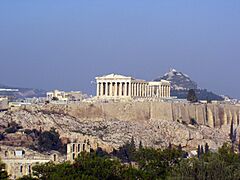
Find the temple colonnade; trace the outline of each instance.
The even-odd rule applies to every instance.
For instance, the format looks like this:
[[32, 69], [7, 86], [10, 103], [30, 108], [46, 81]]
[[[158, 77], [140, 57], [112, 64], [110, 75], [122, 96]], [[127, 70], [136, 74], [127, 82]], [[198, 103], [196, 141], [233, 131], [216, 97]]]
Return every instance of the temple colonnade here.
[[111, 74], [106, 76], [96, 78], [97, 82], [97, 97], [128, 97], [137, 97], [141, 98], [150, 97], [155, 97], [159, 98], [164, 97], [170, 97], [170, 83], [167, 81], [152, 82], [148, 82], [143, 80], [137, 80], [130, 77], [127, 77], [120, 75]]

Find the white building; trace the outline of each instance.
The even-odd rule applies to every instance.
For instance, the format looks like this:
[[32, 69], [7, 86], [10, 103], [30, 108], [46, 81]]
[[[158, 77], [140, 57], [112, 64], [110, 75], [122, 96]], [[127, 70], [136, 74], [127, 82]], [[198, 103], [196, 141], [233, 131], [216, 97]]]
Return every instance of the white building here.
[[50, 100], [50, 101], [55, 99], [56, 100], [62, 101], [66, 101], [69, 99], [66, 97], [66, 93], [64, 91], [54, 90], [55, 91], [47, 92], [47, 99]]
[[50, 101], [56, 99], [54, 100], [61, 101], [81, 101], [87, 97], [87, 95], [82, 93], [83, 92], [77, 91], [72, 91], [68, 92], [56, 90], [49, 92], [47, 92], [47, 100], [49, 100]]
[[99, 98], [169, 98], [170, 96], [170, 82], [168, 81], [163, 80], [159, 81], [148, 82], [144, 80], [134, 79], [136, 78], [120, 75], [114, 74], [110, 74], [105, 76], [100, 77], [96, 77], [97, 89], [96, 96]]

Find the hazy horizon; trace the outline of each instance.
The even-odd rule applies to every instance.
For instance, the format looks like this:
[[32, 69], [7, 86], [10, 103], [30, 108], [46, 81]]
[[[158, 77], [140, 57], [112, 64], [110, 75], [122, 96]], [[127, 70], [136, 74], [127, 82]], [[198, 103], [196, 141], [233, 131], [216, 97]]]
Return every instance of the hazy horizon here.
[[95, 85], [90, 83], [97, 76], [113, 73], [127, 75], [142, 79], [151, 80], [166, 73], [171, 67], [189, 75], [201, 88], [205, 88], [218, 94], [230, 95], [232, 97], [240, 98], [240, 86], [237, 73], [240, 65], [240, 53], [239, 49], [240, 41], [240, 1], [234, 0], [198, 0], [194, 1], [186, 0], [159, 1], [155, 0], [148, 0], [116, 1], [104, 0], [100, 1], [94, 0], [89, 1], [85, 0], [80, 1], [74, 0], [65, 1], [61, 0], [50, 1], [44, 0], [40, 1], [24, 0], [20, 1], [14, 0], [2, 0], [0, 4], [0, 62], [1, 66], [0, 77], [0, 84], [22, 87], [29, 87], [49, 90], [53, 89], [72, 90], [80, 90], [94, 95]]

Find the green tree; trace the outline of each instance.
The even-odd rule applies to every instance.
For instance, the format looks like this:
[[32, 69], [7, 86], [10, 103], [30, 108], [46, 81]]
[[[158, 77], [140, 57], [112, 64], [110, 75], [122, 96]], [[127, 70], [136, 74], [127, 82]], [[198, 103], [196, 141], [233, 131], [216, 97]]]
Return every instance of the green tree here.
[[135, 161], [136, 147], [134, 138], [133, 136], [130, 142], [128, 142], [121, 147], [119, 149], [115, 154], [118, 158], [122, 160], [122, 162], [125, 162], [130, 163], [134, 161]]
[[140, 139], [139, 145], [139, 149], [142, 149], [143, 148], [142, 141]]
[[182, 179], [207, 179], [212, 180], [219, 179], [217, 180], [234, 179], [240, 179], [240, 160], [237, 154], [233, 153], [230, 146], [226, 144], [224, 144], [222, 148], [219, 148], [218, 152], [214, 153], [209, 152], [204, 154], [198, 159], [198, 158], [183, 159], [182, 158], [180, 163], [175, 165], [171, 171], [171, 175], [170, 176], [171, 178]]
[[5, 169], [5, 165], [1, 160], [0, 158], [0, 179], [3, 180], [7, 180], [9, 176], [8, 175], [8, 174]]
[[209, 151], [209, 146], [207, 142], [205, 145], [205, 153], [208, 153]]
[[51, 128], [50, 131], [45, 131], [41, 133], [40, 133], [38, 141], [38, 148], [41, 152], [54, 150], [59, 151], [57, 150], [61, 151], [63, 149], [63, 145], [60, 139], [60, 136], [58, 132], [56, 132], [55, 128]]
[[19, 180], [37, 180], [37, 178], [35, 178], [29, 175], [30, 176], [24, 176], [20, 178], [17, 179]]
[[198, 145], [197, 154], [197, 155], [199, 159], [201, 155], [201, 147], [202, 146]]
[[194, 90], [192, 89], [191, 88], [188, 92], [187, 99], [189, 101], [192, 103], [198, 102], [198, 99]]
[[148, 180], [149, 179], [158, 179], [160, 178], [165, 179], [168, 175], [168, 174], [174, 166], [176, 164], [178, 164], [183, 157], [184, 156], [184, 152], [180, 150], [174, 148], [168, 149], [163, 150], [159, 149], [156, 150], [151, 148], [142, 148], [144, 149], [138, 151], [136, 155], [136, 161], [138, 165], [140, 170], [144, 173]]

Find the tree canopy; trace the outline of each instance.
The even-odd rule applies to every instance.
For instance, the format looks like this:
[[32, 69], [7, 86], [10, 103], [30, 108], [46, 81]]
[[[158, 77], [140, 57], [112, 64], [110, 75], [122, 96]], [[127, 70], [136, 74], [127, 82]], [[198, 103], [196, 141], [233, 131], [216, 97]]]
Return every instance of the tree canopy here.
[[193, 103], [198, 102], [198, 99], [194, 89], [191, 89], [188, 91], [187, 100]]
[[[100, 157], [97, 152], [88, 153], [84, 152], [76, 159], [74, 163], [66, 162], [59, 164], [50, 163], [38, 165], [33, 168], [33, 174], [36, 179], [43, 180], [51, 180], [60, 179], [64, 180], [75, 179], [88, 179], [93, 180], [97, 179], [106, 180], [114, 179], [118, 180], [123, 179], [129, 180], [160, 179], [208, 179], [212, 180], [235, 179], [240, 179], [240, 160], [239, 155], [233, 152], [230, 145], [225, 144], [216, 152], [211, 152], [207, 143], [205, 146], [205, 152], [201, 145], [199, 149], [200, 155], [195, 157], [187, 158], [187, 153], [183, 151], [180, 147], [175, 148], [171, 146], [166, 149], [157, 149], [141, 147], [140, 149], [135, 149], [132, 145], [135, 144], [131, 141], [127, 147], [123, 148], [128, 154], [131, 149], [131, 162], [127, 164], [125, 157], [122, 160], [111, 154], [103, 153], [102, 152]], [[21, 180], [32, 180], [35, 178], [29, 177], [25, 177]]]

